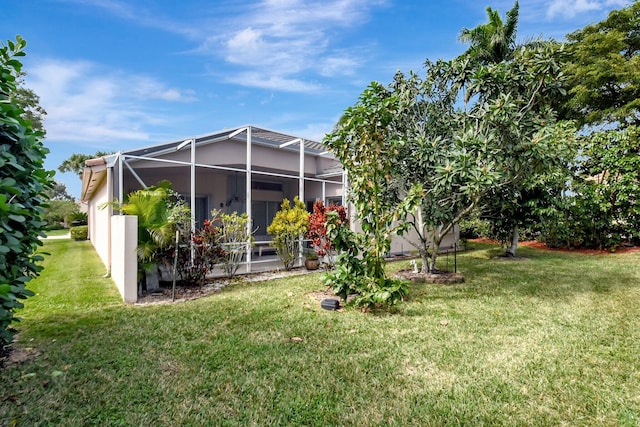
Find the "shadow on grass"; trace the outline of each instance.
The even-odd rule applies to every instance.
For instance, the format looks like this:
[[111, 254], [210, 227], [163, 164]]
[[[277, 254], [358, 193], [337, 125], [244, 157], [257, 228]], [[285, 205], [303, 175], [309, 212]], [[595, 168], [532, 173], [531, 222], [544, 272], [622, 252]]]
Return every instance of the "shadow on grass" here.
[[[457, 261], [458, 272], [464, 274], [465, 282], [461, 284], [446, 285], [432, 284], [410, 284], [410, 297], [412, 301], [472, 299], [510, 296], [515, 297], [531, 297], [547, 299], [567, 299], [584, 293], [607, 294], [620, 290], [637, 287], [640, 282], [640, 275], [636, 266], [640, 259], [640, 255], [586, 255], [575, 253], [548, 251], [524, 247], [519, 249], [518, 259], [511, 260], [499, 257], [504, 252], [494, 245], [484, 245], [466, 252], [458, 254]], [[408, 262], [398, 262], [388, 271], [396, 271], [403, 268], [409, 268]]]

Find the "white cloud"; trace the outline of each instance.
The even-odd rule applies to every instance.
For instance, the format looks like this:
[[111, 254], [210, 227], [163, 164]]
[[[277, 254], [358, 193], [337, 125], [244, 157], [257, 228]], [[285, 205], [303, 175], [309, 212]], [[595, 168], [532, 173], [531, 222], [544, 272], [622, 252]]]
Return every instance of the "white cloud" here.
[[193, 94], [168, 87], [153, 79], [145, 76], [133, 76], [118, 72], [106, 72], [94, 64], [84, 61], [43, 60], [30, 67], [26, 85], [40, 96], [40, 103], [47, 112], [45, 125], [48, 139], [75, 142], [92, 143], [148, 140], [151, 136], [145, 129], [147, 125], [157, 125], [165, 121], [162, 117], [146, 112], [152, 110], [146, 102], [151, 101], [187, 102], [194, 99]]
[[[385, 4], [389, 0], [265, 0], [253, 2], [224, 2], [221, 6], [214, 3], [201, 10], [197, 18], [192, 17], [163, 16], [145, 5], [122, 0], [62, 0], [102, 9], [111, 14], [147, 27], [157, 28], [184, 36], [196, 42], [198, 46], [192, 53], [204, 54], [219, 58], [240, 71], [226, 81], [243, 86], [266, 88], [277, 90], [304, 92], [318, 90], [318, 82], [308, 82], [302, 74], [323, 77], [350, 76], [363, 64], [362, 47], [355, 46], [349, 51], [336, 52], [336, 47], [343, 32], [351, 31], [368, 20], [372, 8]], [[254, 77], [244, 81], [239, 79], [240, 75]], [[222, 14], [215, 12], [220, 8], [225, 9]], [[211, 18], [222, 15], [221, 19]], [[233, 70], [224, 74], [234, 74]]]
[[560, 16], [566, 19], [570, 19], [578, 15], [589, 12], [605, 10], [614, 7], [622, 7], [629, 3], [627, 0], [552, 0], [549, 4], [547, 11], [547, 17], [550, 18]]
[[356, 0], [334, 0], [322, 2], [303, 0], [265, 0], [235, 19], [226, 22], [217, 29], [217, 33], [205, 39], [200, 48], [201, 52], [221, 56], [229, 63], [246, 70], [229, 79], [233, 83], [255, 87], [265, 87], [277, 90], [306, 92], [319, 89], [319, 83], [301, 81], [301, 73], [327, 77], [352, 75], [360, 65], [360, 57], [352, 52], [335, 50], [334, 36], [341, 31], [360, 25], [368, 19], [369, 9], [383, 2]]
[[239, 85], [262, 88], [264, 89], [277, 90], [289, 92], [315, 92], [321, 90], [321, 85], [279, 75], [271, 75], [257, 71], [249, 71], [235, 74], [227, 78], [228, 81]]

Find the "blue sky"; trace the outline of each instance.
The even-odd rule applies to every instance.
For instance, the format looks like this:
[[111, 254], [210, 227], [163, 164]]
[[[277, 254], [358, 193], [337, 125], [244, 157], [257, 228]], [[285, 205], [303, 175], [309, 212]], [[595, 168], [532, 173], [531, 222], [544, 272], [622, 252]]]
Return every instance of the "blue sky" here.
[[[3, 2], [0, 12], [4, 41], [20, 34], [29, 42], [24, 63], [28, 76], [25, 83], [39, 95], [46, 111], [47, 147], [51, 150], [45, 166], [52, 170], [72, 154], [140, 147], [247, 124], [256, 125], [320, 141], [372, 80], [389, 83], [396, 71], [420, 70], [425, 59], [453, 58], [467, 47], [456, 40], [460, 30], [486, 22], [486, 6], [498, 9], [502, 15], [514, 5], [512, 0], [456, 0], [442, 1], [420, 0], [276, 0], [254, 1], [205, 0], [24, 0]], [[566, 34], [605, 18], [610, 11], [630, 4], [625, 0], [521, 0], [518, 38], [524, 40], [537, 37], [563, 39]], [[80, 181], [75, 175], [56, 173], [56, 179], [66, 184], [70, 193], [79, 197]]]

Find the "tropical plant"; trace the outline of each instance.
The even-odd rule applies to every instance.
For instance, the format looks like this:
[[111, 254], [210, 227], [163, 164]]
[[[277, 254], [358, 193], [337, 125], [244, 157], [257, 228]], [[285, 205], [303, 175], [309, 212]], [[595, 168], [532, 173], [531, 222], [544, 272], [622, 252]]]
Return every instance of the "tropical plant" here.
[[77, 211], [68, 215], [66, 219], [70, 224], [75, 226], [80, 225], [87, 225], [88, 223], [88, 214], [85, 212], [81, 212]]
[[178, 245], [172, 247], [168, 250], [164, 251], [163, 261], [167, 266], [172, 265], [177, 252], [178, 261], [177, 266], [177, 273], [184, 284], [202, 286], [205, 282], [208, 274], [212, 272], [215, 266], [225, 258], [226, 253], [221, 245], [222, 239], [220, 231], [210, 220], [205, 220], [202, 227], [196, 230], [190, 231], [190, 225], [188, 221], [183, 221], [180, 228], [179, 241]]
[[300, 244], [308, 228], [308, 222], [309, 214], [306, 210], [303, 202], [296, 196], [292, 204], [288, 199], [284, 199], [279, 210], [276, 214], [272, 222], [267, 228], [267, 232], [272, 235], [276, 251], [286, 270], [292, 269], [295, 261], [300, 251]]
[[337, 204], [331, 204], [325, 208], [323, 200], [317, 200], [313, 206], [313, 211], [309, 217], [309, 228], [307, 232], [307, 236], [312, 242], [316, 256], [327, 257], [327, 266], [332, 267], [334, 262], [334, 255], [335, 249], [331, 241], [327, 235], [327, 213], [333, 211], [337, 212], [342, 222], [347, 223], [347, 212], [345, 207]]
[[137, 255], [139, 260], [144, 263], [151, 262], [156, 262], [155, 256], [158, 252], [166, 249], [174, 242], [176, 226], [179, 220], [179, 216], [184, 216], [188, 214], [188, 209], [184, 203], [171, 189], [171, 185], [168, 181], [164, 181], [155, 186], [134, 191], [128, 195], [124, 204], [120, 205], [116, 204], [116, 209], [127, 215], [136, 215], [138, 219], [138, 238]]
[[486, 9], [488, 22], [471, 29], [464, 28], [460, 33], [459, 38], [460, 41], [470, 43], [470, 47], [465, 54], [473, 61], [483, 64], [497, 63], [509, 59], [515, 50], [518, 18], [519, 14], [519, 3], [516, 1], [513, 8], [506, 13], [506, 22], [503, 22], [498, 11], [488, 7]]
[[98, 151], [92, 155], [86, 154], [74, 153], [66, 159], [57, 167], [60, 172], [68, 172], [75, 173], [81, 180], [84, 169], [86, 161], [92, 159], [105, 156], [111, 153], [108, 152]]
[[6, 44], [0, 44], [0, 349], [13, 341], [13, 331], [9, 325], [20, 320], [15, 315], [15, 311], [25, 305], [20, 301], [34, 295], [27, 287], [27, 283], [39, 274], [42, 268], [39, 264], [43, 259], [42, 255], [36, 253], [37, 247], [42, 244], [38, 238], [45, 236], [46, 222], [41, 219], [46, 205], [47, 192], [54, 186], [53, 173], [44, 169], [44, 158], [49, 151], [43, 145], [43, 132], [34, 130], [30, 121], [25, 118], [25, 112], [15, 100], [17, 81], [22, 69], [22, 64], [19, 59], [25, 56], [26, 41], [18, 35], [15, 41], [8, 40]]
[[392, 172], [396, 166], [399, 153], [403, 142], [399, 137], [396, 122], [400, 116], [402, 99], [378, 82], [372, 82], [363, 92], [355, 105], [347, 108], [333, 131], [325, 137], [324, 143], [342, 164], [347, 172], [350, 189], [349, 199], [354, 205], [359, 223], [366, 238], [362, 242], [363, 258], [368, 265], [365, 270], [373, 283], [383, 286], [386, 282], [384, 267], [384, 256], [389, 253], [394, 221], [399, 215], [396, 199], [388, 196]]
[[[544, 235], [545, 240], [552, 244], [558, 245], [564, 242], [568, 245], [594, 248], [613, 249], [622, 242], [640, 243], [640, 201], [637, 197], [640, 193], [640, 127], [630, 126], [622, 130], [614, 129], [592, 133], [582, 138], [581, 149], [574, 165], [574, 173], [564, 203], [554, 212], [555, 223], [547, 220]], [[567, 224], [565, 228], [559, 228], [556, 224]]]
[[339, 254], [336, 260], [335, 268], [327, 272], [323, 278], [323, 283], [331, 289], [333, 293], [339, 296], [346, 302], [348, 296], [353, 295], [352, 303], [357, 306], [368, 308], [393, 305], [401, 301], [408, 291], [406, 283], [400, 280], [377, 276], [378, 272], [371, 270], [376, 268], [375, 254], [367, 249], [368, 245], [366, 241], [368, 237], [364, 234], [351, 231], [347, 222], [342, 219], [337, 211], [327, 212], [327, 235], [334, 245]]
[[219, 237], [219, 243], [225, 253], [220, 260], [222, 267], [228, 278], [233, 278], [246, 255], [249, 248], [253, 246], [253, 236], [248, 230], [249, 218], [246, 213], [240, 214], [234, 211], [232, 214], [226, 214], [218, 210], [211, 211], [212, 223], [217, 223], [216, 231]]

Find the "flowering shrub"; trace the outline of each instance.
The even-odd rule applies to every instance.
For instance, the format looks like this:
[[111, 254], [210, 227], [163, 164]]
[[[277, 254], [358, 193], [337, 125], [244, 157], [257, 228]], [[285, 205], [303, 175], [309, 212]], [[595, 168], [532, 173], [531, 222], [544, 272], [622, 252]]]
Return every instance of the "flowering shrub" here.
[[273, 236], [277, 253], [284, 265], [286, 270], [290, 270], [293, 267], [295, 259], [300, 249], [300, 241], [307, 231], [309, 214], [306, 210], [303, 202], [300, 201], [298, 197], [294, 197], [293, 207], [288, 199], [284, 199], [281, 205], [281, 209], [277, 212], [271, 224], [267, 229], [268, 233]]

